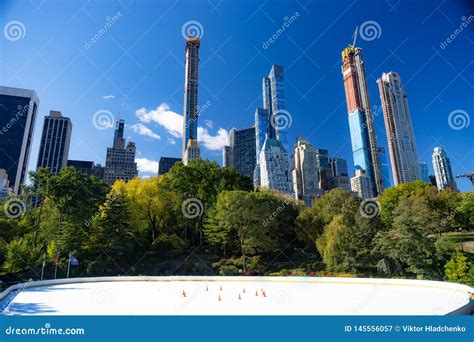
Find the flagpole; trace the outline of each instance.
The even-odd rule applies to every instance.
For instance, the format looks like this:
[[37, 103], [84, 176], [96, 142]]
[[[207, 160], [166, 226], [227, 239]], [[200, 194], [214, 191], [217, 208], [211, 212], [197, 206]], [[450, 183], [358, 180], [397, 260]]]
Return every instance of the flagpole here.
[[71, 258], [72, 252], [70, 252], [69, 255], [68, 265], [67, 272], [67, 278], [69, 278], [70, 268], [71, 262]]
[[44, 253], [44, 256], [42, 265], [41, 276], [41, 280], [43, 280], [44, 273], [45, 263], [46, 257], [46, 253]]

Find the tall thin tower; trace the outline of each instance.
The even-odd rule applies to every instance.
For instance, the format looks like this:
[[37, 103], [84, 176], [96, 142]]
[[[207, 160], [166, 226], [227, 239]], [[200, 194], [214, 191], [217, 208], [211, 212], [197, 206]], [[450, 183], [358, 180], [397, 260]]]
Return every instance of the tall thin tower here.
[[343, 76], [348, 111], [354, 162], [355, 168], [365, 170], [371, 181], [372, 195], [376, 196], [382, 193], [384, 188], [381, 169], [378, 155], [375, 131], [369, 96], [367, 81], [365, 73], [365, 68], [361, 49], [349, 44], [347, 48], [342, 51], [342, 65], [341, 69]]
[[197, 130], [198, 124], [197, 122], [199, 113], [198, 102], [198, 70], [199, 56], [200, 38], [198, 37], [188, 35], [186, 41], [186, 45], [185, 49], [186, 53], [185, 78], [184, 95], [183, 126], [182, 158], [185, 164], [192, 159], [197, 159], [200, 157], [200, 153], [197, 141]]
[[396, 72], [390, 72], [388, 73], [383, 73], [381, 78], [377, 80], [383, 111], [390, 156], [394, 185], [411, 182], [417, 180], [422, 180], [421, 175], [415, 140], [413, 127], [406, 94], [403, 87], [400, 77]]

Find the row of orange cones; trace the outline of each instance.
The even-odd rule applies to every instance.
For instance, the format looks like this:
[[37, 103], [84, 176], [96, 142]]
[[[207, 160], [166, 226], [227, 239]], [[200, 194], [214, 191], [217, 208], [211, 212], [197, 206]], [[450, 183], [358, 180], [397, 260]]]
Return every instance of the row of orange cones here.
[[[265, 292], [262, 287], [261, 292], [263, 297], [266, 297], [266, 292]], [[187, 297], [185, 290], [183, 290], [182, 293], [182, 297]], [[218, 301], [222, 301], [221, 295], [219, 293]], [[258, 291], [257, 289], [254, 296], [259, 296]], [[238, 299], [240, 300], [242, 299], [241, 295], [239, 292]], [[242, 293], [246, 293], [246, 291], [244, 287]], [[208, 286], [206, 286], [206, 291], [209, 291]], [[220, 291], [223, 291], [222, 286], [220, 286]]]

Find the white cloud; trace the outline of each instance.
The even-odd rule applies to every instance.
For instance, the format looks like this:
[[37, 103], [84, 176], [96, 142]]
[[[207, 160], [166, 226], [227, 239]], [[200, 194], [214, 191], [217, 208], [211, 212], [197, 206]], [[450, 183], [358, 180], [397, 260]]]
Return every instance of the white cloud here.
[[213, 128], [213, 121], [211, 120], [206, 120], [208, 119], [204, 120], [205, 124], [208, 128]]
[[144, 125], [140, 123], [139, 123], [129, 126], [130, 129], [136, 133], [153, 138], [154, 139], [159, 140], [162, 138], [157, 134], [155, 133], [150, 129]]
[[176, 140], [172, 138], [168, 138], [168, 144], [173, 145], [177, 144], [176, 143]]
[[115, 96], [113, 95], [105, 95], [101, 97], [105, 100], [115, 99]]
[[136, 111], [135, 114], [142, 122], [147, 123], [154, 122], [162, 126], [173, 136], [177, 138], [182, 136], [183, 128], [183, 119], [182, 115], [176, 113], [170, 110], [169, 104], [163, 103], [154, 110], [148, 111], [144, 108], [141, 108]]
[[[169, 134], [171, 134], [174, 138], [178, 138], [182, 137], [183, 131], [183, 116], [170, 110], [170, 106], [166, 103], [162, 103], [154, 110], [147, 111], [146, 108], [141, 108], [136, 110], [135, 114], [143, 124], [153, 122], [165, 128]], [[228, 131], [222, 128], [219, 128], [216, 135], [209, 134], [209, 129], [213, 127], [213, 122], [210, 120], [205, 120], [204, 122], [207, 128], [200, 126], [198, 128], [198, 140], [200, 145], [209, 150], [214, 151], [222, 150], [227, 143], [228, 137]], [[169, 140], [167, 141], [171, 144], [174, 144]]]
[[153, 161], [146, 158], [136, 158], [135, 161], [137, 164], [138, 169], [140, 172], [149, 173], [157, 173], [158, 171], [158, 163], [157, 161]]
[[222, 150], [227, 143], [228, 139], [228, 133], [224, 128], [220, 128], [215, 136], [209, 134], [208, 130], [202, 127], [198, 127], [198, 139], [199, 143], [209, 150], [215, 151]]

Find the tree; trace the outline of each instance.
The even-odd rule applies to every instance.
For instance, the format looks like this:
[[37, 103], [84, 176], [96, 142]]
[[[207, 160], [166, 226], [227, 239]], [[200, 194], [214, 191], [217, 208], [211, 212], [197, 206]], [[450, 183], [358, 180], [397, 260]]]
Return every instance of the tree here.
[[292, 202], [268, 191], [248, 192], [238, 191], [225, 191], [219, 194], [215, 208], [210, 211], [208, 220], [205, 227], [205, 233], [210, 243], [219, 246], [225, 255], [229, 254], [233, 255], [238, 254], [242, 255], [244, 271], [247, 267], [247, 258], [252, 256], [274, 254], [288, 247], [290, 242], [289, 237], [294, 235], [292, 223], [297, 215], [297, 210]]
[[445, 262], [450, 252], [451, 246], [447, 243], [441, 235], [434, 234], [440, 225], [440, 218], [433, 215], [433, 211], [426, 202], [425, 197], [413, 196], [400, 201], [393, 213], [393, 224], [389, 230], [379, 232], [377, 239], [377, 250], [384, 256], [398, 260], [404, 269], [406, 275], [415, 275], [420, 278], [425, 279], [439, 279], [443, 278]]
[[353, 215], [358, 209], [357, 204], [355, 200], [348, 192], [341, 188], [337, 188], [326, 193], [320, 198], [315, 199], [315, 201], [312, 207], [304, 209], [299, 215], [297, 219], [296, 234], [301, 241], [304, 241], [307, 247], [314, 250], [315, 246], [315, 242], [323, 233], [326, 226], [338, 215], [344, 215], [342, 216]]
[[381, 214], [382, 219], [386, 226], [390, 226], [393, 222], [395, 216], [394, 212], [398, 205], [402, 200], [406, 199], [412, 195], [418, 190], [436, 190], [431, 184], [420, 181], [416, 181], [408, 183], [403, 183], [396, 186], [384, 190], [384, 191], [378, 199], [382, 209]]
[[445, 268], [445, 279], [450, 282], [471, 283], [474, 279], [470, 279], [470, 274], [469, 272], [472, 265], [468, 260], [466, 256], [460, 251], [456, 251], [453, 255], [451, 259], [446, 263]]

